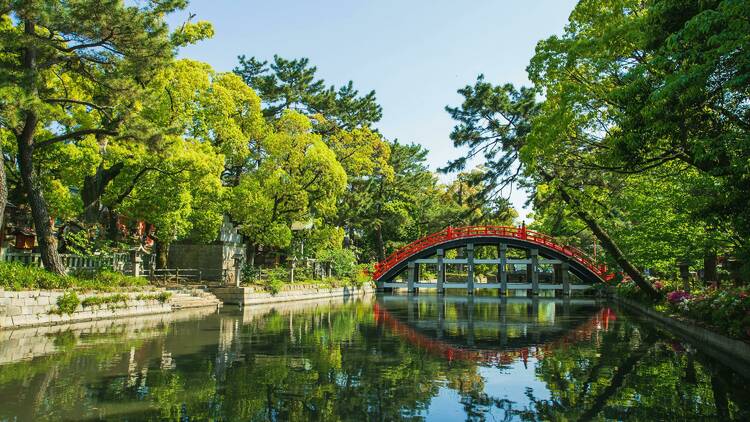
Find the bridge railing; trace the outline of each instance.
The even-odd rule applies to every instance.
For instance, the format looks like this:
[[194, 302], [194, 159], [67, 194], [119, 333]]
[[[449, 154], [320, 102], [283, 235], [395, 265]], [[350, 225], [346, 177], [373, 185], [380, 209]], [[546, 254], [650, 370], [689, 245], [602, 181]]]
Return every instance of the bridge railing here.
[[458, 239], [476, 237], [493, 236], [518, 239], [541, 245], [557, 251], [573, 259], [593, 272], [603, 279], [609, 279], [606, 265], [599, 265], [586, 253], [578, 248], [567, 245], [561, 245], [551, 236], [521, 227], [501, 226], [466, 226], [464, 227], [448, 227], [438, 232], [427, 235], [395, 251], [384, 260], [376, 264], [374, 278], [378, 279], [384, 274], [400, 262], [425, 249], [435, 245]]

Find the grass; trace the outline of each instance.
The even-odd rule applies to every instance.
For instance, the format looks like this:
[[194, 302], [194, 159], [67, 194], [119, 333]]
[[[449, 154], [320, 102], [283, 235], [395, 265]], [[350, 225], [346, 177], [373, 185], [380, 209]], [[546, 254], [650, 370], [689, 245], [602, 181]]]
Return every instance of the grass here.
[[107, 269], [96, 271], [79, 272], [63, 276], [49, 272], [40, 267], [30, 266], [15, 262], [14, 263], [0, 262], [0, 288], [16, 291], [42, 289], [48, 290], [63, 289], [73, 289], [85, 291], [111, 291], [126, 290], [146, 287], [150, 284], [147, 279], [129, 276]]

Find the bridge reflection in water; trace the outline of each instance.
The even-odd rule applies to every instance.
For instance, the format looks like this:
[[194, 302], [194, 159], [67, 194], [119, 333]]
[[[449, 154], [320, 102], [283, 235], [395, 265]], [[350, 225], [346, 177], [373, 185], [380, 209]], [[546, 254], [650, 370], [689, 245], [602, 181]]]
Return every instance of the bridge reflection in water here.
[[609, 329], [610, 322], [617, 318], [615, 313], [596, 299], [500, 297], [485, 297], [417, 296], [385, 295], [378, 297], [373, 306], [377, 325], [385, 327], [417, 346], [448, 360], [470, 360], [493, 364], [509, 364], [519, 359], [527, 365], [530, 355], [539, 360], [554, 350], [579, 341], [588, 340]]

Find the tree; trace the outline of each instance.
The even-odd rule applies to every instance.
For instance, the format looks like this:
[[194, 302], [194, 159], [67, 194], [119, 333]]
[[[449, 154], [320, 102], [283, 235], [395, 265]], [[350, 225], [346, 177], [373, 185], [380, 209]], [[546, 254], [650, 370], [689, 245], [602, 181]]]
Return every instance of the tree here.
[[[629, 175], [676, 169], [687, 174], [696, 169], [699, 175], [686, 190], [693, 199], [681, 212], [693, 218], [695, 226], [706, 226], [718, 238], [730, 239], [741, 250], [748, 236], [742, 234], [746, 210], [737, 208], [737, 204], [747, 200], [743, 181], [748, 173], [745, 162], [750, 153], [746, 148], [747, 129], [741, 117], [746, 108], [737, 100], [748, 92], [744, 57], [737, 47], [743, 43], [748, 9], [744, 2], [718, 1], [687, 5], [680, 2], [660, 0], [651, 2], [630, 1], [606, 3], [581, 1], [572, 14], [564, 35], [541, 41], [529, 67], [529, 76], [545, 97], [545, 104], [535, 124], [536, 131], [528, 157], [545, 153], [561, 164], [556, 169], [575, 190], [581, 187], [583, 178], [571, 177], [578, 173], [597, 180], [595, 189], [604, 194], [616, 190]], [[715, 249], [707, 246], [707, 252], [715, 254]]]
[[[171, 60], [175, 46], [163, 18], [165, 14], [184, 7], [185, 1], [175, 0], [152, 3], [142, 7], [128, 6], [118, 1], [81, 1], [72, 2], [4, 1], [0, 7], [3, 17], [3, 63], [0, 84], [3, 94], [2, 126], [14, 134], [17, 142], [20, 177], [30, 204], [44, 267], [51, 271], [63, 274], [64, 268], [57, 252], [48, 205], [43, 193], [44, 188], [38, 176], [35, 155], [58, 144], [73, 142], [87, 135], [93, 135], [103, 143], [108, 136], [114, 136], [127, 118], [138, 94], [159, 68]], [[202, 23], [198, 31], [194, 25], [185, 27], [192, 35], [185, 35], [181, 41], [202, 35], [211, 28]], [[8, 14], [12, 17], [13, 25], [8, 25]]]
[[458, 123], [450, 135], [456, 147], [468, 146], [469, 150], [465, 156], [449, 163], [445, 171], [463, 169], [467, 160], [481, 153], [488, 162], [489, 170], [479, 180], [484, 180], [483, 196], [491, 195], [518, 182], [532, 185], [545, 184], [552, 188], [560, 198], [575, 210], [575, 215], [580, 218], [599, 240], [607, 251], [629, 276], [633, 278], [643, 290], [655, 297], [659, 294], [644, 278], [640, 271], [634, 267], [590, 211], [579, 195], [580, 187], [570, 182], [586, 179], [584, 175], [577, 177], [571, 173], [569, 163], [555, 152], [559, 149], [545, 147], [560, 139], [540, 136], [549, 132], [549, 128], [539, 123], [549, 105], [549, 99], [541, 107], [536, 100], [536, 90], [527, 88], [516, 89], [511, 85], [493, 86], [480, 75], [473, 86], [467, 86], [458, 92], [465, 97], [461, 107], [445, 107]]
[[345, 189], [347, 177], [345, 172], [335, 155], [323, 142], [320, 136], [312, 132], [312, 125], [308, 118], [294, 111], [286, 111], [275, 124], [273, 129], [260, 143], [259, 163], [257, 168], [242, 175], [238, 185], [232, 191], [231, 214], [241, 224], [240, 230], [249, 237], [252, 243], [276, 247], [288, 247], [292, 238], [291, 225], [293, 221], [306, 221], [311, 218], [323, 218], [335, 215], [337, 200]]
[[309, 65], [309, 59], [305, 58], [288, 60], [275, 55], [272, 63], [267, 68], [268, 62], [259, 60], [254, 57], [248, 58], [239, 55], [239, 65], [234, 70], [247, 84], [258, 92], [265, 104], [264, 114], [268, 117], [278, 118], [286, 110], [294, 109], [308, 116], [319, 114], [339, 128], [346, 130], [364, 127], [368, 127], [382, 118], [382, 109], [376, 102], [375, 92], [371, 91], [362, 97], [354, 87], [352, 81], [337, 89], [333, 86], [326, 88], [324, 80], [316, 78], [317, 67]]

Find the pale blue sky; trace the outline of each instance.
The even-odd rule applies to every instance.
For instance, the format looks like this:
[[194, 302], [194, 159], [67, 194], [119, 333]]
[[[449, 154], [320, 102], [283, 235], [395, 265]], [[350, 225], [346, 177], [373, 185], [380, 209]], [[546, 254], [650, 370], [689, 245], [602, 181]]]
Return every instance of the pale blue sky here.
[[[422, 144], [430, 150], [429, 162], [433, 171], [458, 154], [448, 136], [454, 123], [443, 109], [447, 105], [456, 105], [461, 101], [456, 89], [473, 82], [478, 74], [484, 73], [489, 81], [500, 83], [528, 84], [525, 69], [539, 40], [561, 32], [576, 0], [502, 0], [446, 1], [442, 0], [320, 1], [193, 0], [185, 12], [168, 18], [173, 26], [185, 20], [188, 12], [196, 15], [195, 19], [213, 22], [216, 34], [213, 39], [183, 49], [179, 55], [210, 63], [217, 71], [230, 71], [236, 64], [238, 55], [243, 54], [269, 60], [275, 54], [288, 58], [308, 57], [318, 69], [318, 75], [329, 84], [341, 85], [351, 79], [360, 92], [376, 91], [378, 100], [383, 107], [383, 119], [376, 126], [387, 138]], [[527, 210], [520, 210], [526, 195], [522, 192], [514, 192], [511, 200], [524, 217]]]

